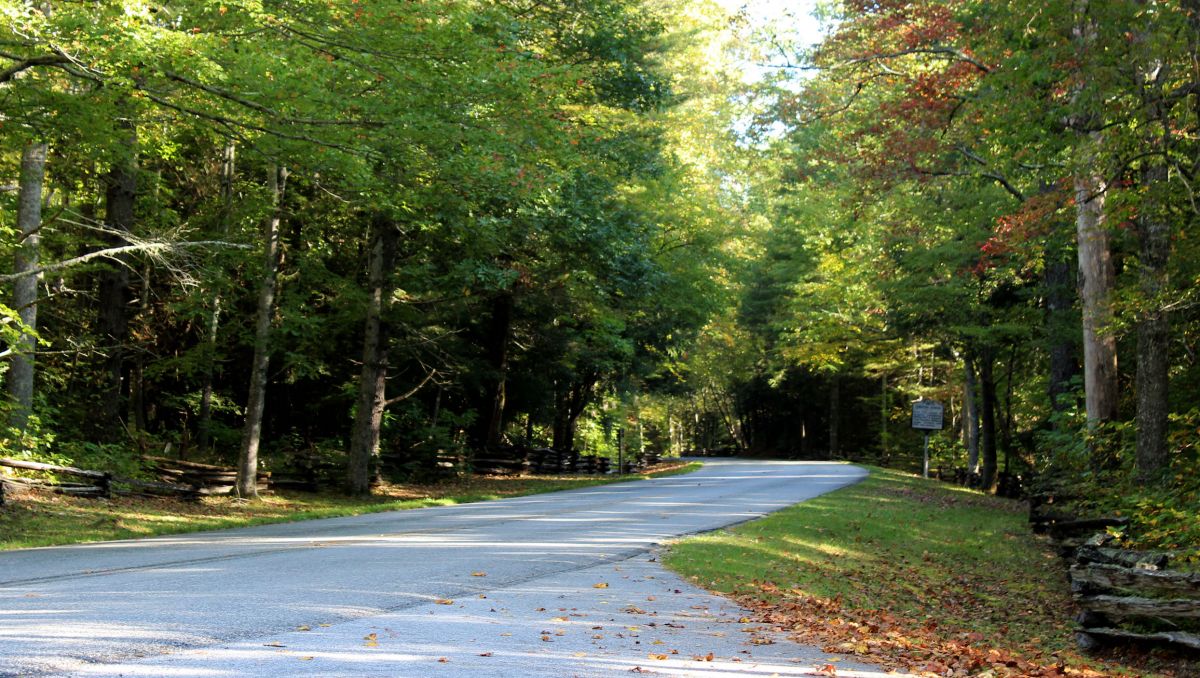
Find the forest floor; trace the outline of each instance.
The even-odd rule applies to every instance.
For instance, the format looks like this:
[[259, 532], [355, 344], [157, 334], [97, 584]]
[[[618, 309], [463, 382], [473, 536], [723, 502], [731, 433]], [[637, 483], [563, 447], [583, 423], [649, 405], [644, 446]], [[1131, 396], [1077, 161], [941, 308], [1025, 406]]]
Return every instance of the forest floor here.
[[432, 484], [408, 484], [384, 483], [369, 497], [356, 498], [338, 494], [282, 491], [252, 502], [230, 497], [208, 497], [195, 501], [166, 498], [126, 497], [91, 499], [36, 493], [25, 494], [0, 507], [0, 550], [166, 535], [276, 523], [475, 502], [595, 486], [605, 484], [685, 473], [699, 469], [701, 463], [665, 462], [645, 472], [620, 476], [548, 476], [472, 477]]
[[1073, 635], [1074, 610], [1062, 563], [1027, 529], [1027, 505], [891, 470], [873, 468], [868, 480], [750, 523], [673, 544], [663, 562], [694, 582], [755, 610], [759, 621], [790, 632], [794, 640], [922, 675], [1022, 676], [1091, 678], [1137, 676], [1200, 676], [1200, 661], [1156, 650], [1084, 656], [1076, 650]]

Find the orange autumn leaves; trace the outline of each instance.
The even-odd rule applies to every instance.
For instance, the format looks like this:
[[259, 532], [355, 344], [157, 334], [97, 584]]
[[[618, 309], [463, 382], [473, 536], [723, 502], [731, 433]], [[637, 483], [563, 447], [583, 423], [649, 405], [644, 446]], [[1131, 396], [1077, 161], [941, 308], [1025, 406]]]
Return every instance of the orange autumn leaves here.
[[1099, 678], [1105, 675], [1088, 669], [1070, 667], [1057, 656], [1043, 654], [1035, 648], [1021, 648], [1021, 652], [996, 646], [981, 634], [942, 628], [935, 620], [924, 622], [878, 610], [856, 610], [844, 607], [839, 600], [809, 596], [797, 591], [785, 591], [772, 584], [759, 582], [756, 587], [767, 600], [754, 595], [739, 596], [740, 603], [757, 611], [761, 621], [791, 633], [791, 637], [798, 642], [820, 646], [826, 652], [852, 654], [869, 661], [903, 669], [921, 676], [960, 676], [989, 675], [998, 678]]

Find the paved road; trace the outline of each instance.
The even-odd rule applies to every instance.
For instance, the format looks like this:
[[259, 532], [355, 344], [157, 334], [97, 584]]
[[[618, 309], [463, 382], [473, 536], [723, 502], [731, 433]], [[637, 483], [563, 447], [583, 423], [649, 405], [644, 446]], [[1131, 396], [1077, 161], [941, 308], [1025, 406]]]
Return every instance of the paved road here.
[[[818, 463], [711, 460], [695, 474], [492, 502], [170, 537], [0, 553], [0, 675], [178, 676], [302, 675], [337, 676], [602, 676], [649, 672], [659, 675], [807, 675], [830, 660], [818, 650], [799, 646], [744, 621], [740, 610], [685, 583], [656, 566], [654, 546], [672, 538], [751, 519], [859, 480], [866, 472], [852, 466]], [[882, 675], [869, 667], [839, 662], [837, 675]]]

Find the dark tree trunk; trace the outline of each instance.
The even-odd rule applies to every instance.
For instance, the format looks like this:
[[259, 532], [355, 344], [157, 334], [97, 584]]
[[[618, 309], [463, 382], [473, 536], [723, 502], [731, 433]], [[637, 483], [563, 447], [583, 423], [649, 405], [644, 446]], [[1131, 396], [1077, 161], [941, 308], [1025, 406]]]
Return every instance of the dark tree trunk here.
[[1072, 391], [1070, 383], [1079, 372], [1077, 340], [1079, 321], [1074, 311], [1074, 305], [1077, 298], [1076, 268], [1072, 253], [1060, 246], [1048, 245], [1045, 252], [1046, 262], [1043, 279], [1045, 312], [1044, 320], [1049, 360], [1049, 374], [1048, 393], [1052, 407], [1056, 412], [1068, 409], [1072, 404], [1067, 397]]
[[[145, 364], [146, 360], [145, 351], [139, 351], [134, 358], [130, 383], [130, 409], [135, 429], [143, 432], [147, 430]], [[139, 293], [140, 301], [138, 307], [139, 314], [143, 316], [149, 311], [150, 303], [152, 267], [146, 263], [142, 272]]]
[[283, 213], [283, 199], [286, 186], [287, 170], [280, 166], [272, 167], [268, 180], [268, 186], [273, 202], [272, 211], [264, 223], [263, 266], [257, 305], [254, 352], [251, 365], [251, 378], [240, 450], [236, 491], [240, 497], [257, 498], [258, 453], [261, 437], [270, 352], [270, 338], [281, 255], [280, 233]]
[[556, 387], [555, 418], [552, 448], [562, 451], [572, 451], [578, 418], [589, 403], [598, 375], [588, 375], [568, 384], [559, 383]]
[[839, 375], [835, 373], [830, 376], [829, 391], [829, 458], [837, 458], [840, 454], [839, 428], [840, 424], [840, 391], [841, 381]]
[[[16, 250], [13, 273], [27, 273], [36, 270], [39, 261], [42, 200], [48, 144], [40, 142], [29, 142], [23, 151], [19, 179], [16, 224], [21, 240]], [[24, 433], [31, 413], [34, 391], [36, 338], [27, 332], [21, 336], [8, 374], [8, 390], [14, 402], [9, 424], [19, 433]], [[39, 276], [31, 274], [18, 279], [14, 285], [13, 306], [24, 324], [34, 332], [37, 327], [37, 301]]]
[[888, 379], [886, 373], [880, 376], [880, 386], [881, 390], [880, 401], [880, 423], [881, 427], [880, 436], [881, 457], [885, 463], [890, 459], [888, 433], [889, 406], [888, 389]]
[[[201, 399], [198, 416], [197, 435], [197, 447], [203, 450], [209, 446], [211, 434], [212, 416], [212, 404], [222, 303], [221, 289], [216, 289], [213, 294], [205, 342], [204, 371], [201, 388]], [[236, 168], [236, 145], [230, 140], [224, 148], [222, 159], [220, 194], [221, 202], [220, 229], [222, 236], [228, 236], [232, 214], [233, 186]]]
[[[1170, 235], [1166, 217], [1151, 204], [1142, 208], [1138, 225], [1140, 284], [1145, 306], [1137, 322], [1137, 370], [1136, 377], [1137, 411], [1136, 465], [1138, 479], [1144, 482], [1154, 480], [1169, 464], [1167, 437], [1168, 417], [1169, 322], [1161, 297], [1167, 290], [1167, 268], [1170, 246]], [[1161, 188], [1158, 184], [1166, 181], [1166, 170], [1161, 164], [1155, 163], [1143, 172], [1142, 180], [1151, 193]]]
[[385, 317], [392, 292], [392, 270], [394, 266], [398, 235], [395, 224], [385, 217], [377, 216], [372, 226], [373, 239], [368, 270], [370, 294], [365, 324], [359, 393], [349, 453], [348, 484], [351, 494], [362, 495], [370, 492], [370, 463], [379, 453], [381, 425], [386, 404], [386, 383], [388, 360], [388, 335]]
[[1007, 362], [1004, 407], [1004, 414], [1001, 443], [1004, 455], [1004, 472], [1008, 474], [1011, 470], [1013, 432], [1013, 416], [1012, 412], [1014, 385], [1014, 375], [1016, 356], [1016, 347], [1014, 343], [1010, 348], [1009, 357]]
[[995, 492], [998, 470], [996, 416], [996, 386], [994, 374], [995, 352], [994, 347], [986, 346], [980, 349], [978, 358], [979, 362], [981, 397], [982, 488], [988, 492]]
[[964, 396], [963, 427], [964, 443], [968, 452], [968, 473], [979, 473], [980, 413], [976, 397], [977, 383], [975, 359], [973, 352], [969, 348], [964, 355]]
[[485, 390], [479, 411], [479, 418], [474, 427], [475, 444], [479, 450], [498, 447], [501, 441], [503, 429], [510, 341], [515, 301], [513, 291], [503, 291], [493, 299], [486, 348], [489, 372], [485, 384]]
[[[131, 295], [128, 257], [121, 257], [117, 263], [109, 266], [100, 274], [97, 298], [97, 326], [101, 341], [105, 346], [105, 358], [103, 368], [106, 378], [105, 394], [102, 407], [102, 425], [106, 427], [115, 424], [125, 410], [125, 345], [130, 317]], [[106, 176], [106, 226], [109, 230], [108, 241], [113, 246], [128, 244], [121, 234], [130, 232], [134, 224], [137, 186], [137, 168], [136, 157], [137, 135], [135, 130], [131, 130], [125, 151], [127, 156], [117, 161]]]
[[[1136, 415], [1137, 431], [1135, 459], [1137, 479], [1145, 484], [1156, 480], [1171, 466], [1167, 439], [1169, 406], [1169, 319], [1164, 309], [1163, 296], [1168, 290], [1168, 263], [1170, 252], [1170, 219], [1161, 197], [1168, 180], [1167, 167], [1162, 156], [1144, 158], [1141, 179], [1144, 200], [1138, 212], [1139, 279], [1144, 308], [1139, 315], [1137, 326]], [[1163, 101], [1163, 82], [1167, 76], [1165, 65], [1155, 58], [1149, 57], [1137, 65], [1144, 117], [1153, 135], [1147, 139], [1146, 147], [1166, 152], [1170, 144], [1169, 117]], [[1147, 33], [1153, 29], [1137, 34], [1138, 46], [1144, 42]]]

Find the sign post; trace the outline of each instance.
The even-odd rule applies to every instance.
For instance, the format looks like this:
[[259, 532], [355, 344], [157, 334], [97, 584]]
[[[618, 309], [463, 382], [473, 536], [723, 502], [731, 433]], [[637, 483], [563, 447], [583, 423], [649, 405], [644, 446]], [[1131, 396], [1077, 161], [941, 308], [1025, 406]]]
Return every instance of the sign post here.
[[943, 426], [944, 407], [936, 401], [922, 399], [913, 403], [911, 419], [911, 428], [923, 431], [924, 435], [923, 477], [929, 478], [930, 465], [929, 444], [930, 431], [941, 430]]

